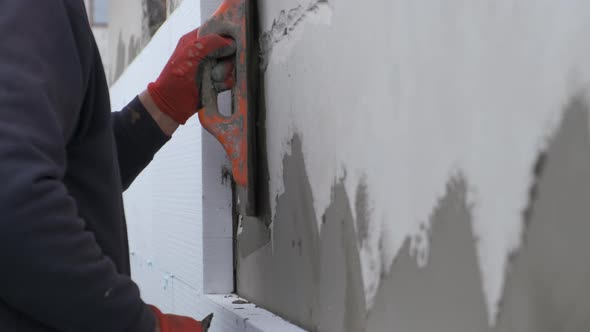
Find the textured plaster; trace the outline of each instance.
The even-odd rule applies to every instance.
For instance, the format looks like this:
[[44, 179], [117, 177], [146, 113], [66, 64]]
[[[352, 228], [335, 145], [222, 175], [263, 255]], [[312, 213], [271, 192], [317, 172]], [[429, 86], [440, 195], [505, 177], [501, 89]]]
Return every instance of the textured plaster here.
[[381, 276], [391, 270], [393, 262], [408, 239], [410, 252], [420, 266], [427, 266], [431, 252], [428, 234], [432, 212], [445, 193], [448, 180], [460, 174], [467, 184], [467, 199], [471, 209], [471, 227], [476, 238], [477, 259], [489, 322], [495, 324], [511, 257], [520, 248], [535, 175], [532, 171], [563, 116], [564, 106], [573, 93], [590, 81], [590, 45], [586, 41], [590, 28], [590, 2], [573, 0], [524, 2], [512, 0], [452, 0], [436, 4], [404, 0], [377, 0], [364, 7], [352, 0], [328, 1], [320, 11], [300, 11], [315, 2], [306, 0], [260, 0], [261, 31], [271, 37], [271, 52], [262, 47], [268, 65], [265, 71], [266, 139], [269, 170], [271, 215], [278, 213], [274, 198], [285, 192], [283, 157], [290, 153], [289, 141], [295, 133], [299, 135], [312, 194], [317, 227], [321, 233], [321, 218], [330, 204], [334, 179], [341, 179], [353, 202], [360, 183], [367, 185], [368, 222], [354, 226], [361, 230], [360, 256], [367, 305], [370, 309], [377, 293]]
[[261, 59], [260, 63], [261, 69], [266, 70], [269, 61], [273, 53], [273, 49], [275, 52], [274, 58], [279, 60], [288, 55], [292, 48], [302, 36], [305, 25], [311, 22], [316, 23], [330, 24], [331, 12], [328, 0], [313, 0], [304, 4], [300, 3], [295, 7], [285, 10], [281, 10], [279, 16], [273, 20], [271, 28], [267, 31], [264, 31], [260, 37], [260, 50]]
[[452, 180], [447, 187], [447, 192], [436, 208], [432, 216], [432, 227], [429, 232], [431, 250], [429, 264], [422, 268], [417, 263], [410, 250], [411, 242], [407, 241], [394, 263], [391, 272], [383, 278], [377, 291], [376, 300], [368, 318], [366, 331], [377, 332], [395, 331], [410, 332], [452, 332], [463, 331], [478, 332], [488, 331], [485, 303], [481, 285], [474, 240], [471, 225], [471, 212], [466, 203], [467, 186], [463, 179]]
[[477, 264], [474, 248], [475, 243], [470, 230], [470, 207], [466, 206], [465, 184], [461, 181], [451, 184], [446, 195], [433, 215], [431, 235], [432, 241], [430, 264], [419, 270], [405, 249], [394, 263], [392, 271], [381, 283], [375, 305], [369, 317], [366, 331], [391, 331], [392, 325], [401, 332], [444, 331], [551, 332], [555, 331], [582, 332], [587, 330], [590, 322], [587, 314], [590, 310], [588, 278], [590, 274], [590, 267], [583, 263], [590, 246], [587, 239], [590, 229], [588, 218], [590, 211], [590, 147], [587, 124], [589, 108], [585, 97], [578, 95], [569, 102], [565, 109], [565, 116], [555, 137], [551, 139], [546, 151], [533, 171], [536, 176], [529, 217], [521, 251], [513, 255], [497, 325], [491, 329], [482, 313], [484, 300], [479, 283]]
[[590, 138], [587, 125], [589, 111], [588, 100], [582, 95], [577, 95], [567, 103], [565, 116], [559, 130], [548, 146], [544, 166], [538, 177], [536, 188], [537, 193], [531, 209], [529, 225], [524, 235], [523, 247], [513, 258], [498, 324], [499, 331], [563, 332], [578, 332], [587, 331], [590, 324], [590, 296], [590, 288], [588, 282], [590, 275], [590, 267], [587, 263], [587, 254], [590, 250], [590, 243], [587, 238], [590, 233]]
[[[334, 183], [333, 192], [334, 201], [322, 218], [325, 229], [321, 236], [317, 230], [313, 203], [313, 197], [307, 177], [301, 149], [301, 142], [296, 136], [292, 141], [292, 153], [284, 159], [286, 191], [277, 198], [277, 219], [282, 221], [272, 226], [272, 241], [267, 240], [265, 245], [255, 251], [251, 250], [253, 238], [245, 229], [238, 237], [238, 247], [240, 251], [238, 258], [238, 293], [250, 300], [311, 331], [344, 331], [349, 327], [361, 327], [364, 321], [365, 306], [361, 273], [353, 222], [353, 218], [348, 198], [341, 183]], [[245, 220], [244, 225], [256, 222], [251, 219]], [[263, 243], [255, 238], [258, 247]], [[266, 229], [262, 223], [257, 229]], [[244, 228], [252, 228], [252, 224]]]
[[[484, 332], [552, 332], [556, 331], [585, 332], [590, 323], [587, 314], [590, 310], [590, 287], [587, 282], [590, 277], [590, 266], [584, 263], [590, 247], [587, 237], [590, 232], [590, 137], [588, 133], [588, 104], [584, 94], [578, 94], [565, 105], [563, 121], [530, 171], [535, 178], [529, 192], [530, 206], [522, 212], [527, 221], [521, 250], [513, 254], [496, 327], [489, 326], [477, 254], [477, 239], [472, 230], [473, 207], [468, 200], [468, 184], [460, 174], [447, 184], [445, 193], [431, 214], [427, 239], [431, 245], [428, 265], [422, 267], [417, 263], [411, 240], [407, 240], [392, 266], [391, 272], [382, 275], [373, 308], [367, 313], [360, 271], [358, 248], [364, 240], [361, 231], [355, 233], [351, 207], [355, 205], [357, 224], [362, 224], [366, 215], [366, 184], [357, 187], [355, 203], [349, 200], [341, 180], [333, 182], [330, 205], [321, 219], [322, 229], [320, 236], [308, 226], [315, 222], [309, 181], [299, 138], [292, 139], [291, 152], [283, 160], [285, 191], [277, 200], [277, 217], [272, 228], [272, 241], [257, 250], [243, 252], [238, 261], [238, 291], [251, 300], [312, 331], [349, 331], [452, 332], [461, 331]], [[253, 238], [251, 234], [247, 237], [238, 237], [238, 248], [249, 245]], [[258, 231], [266, 235], [266, 229], [259, 224]]]

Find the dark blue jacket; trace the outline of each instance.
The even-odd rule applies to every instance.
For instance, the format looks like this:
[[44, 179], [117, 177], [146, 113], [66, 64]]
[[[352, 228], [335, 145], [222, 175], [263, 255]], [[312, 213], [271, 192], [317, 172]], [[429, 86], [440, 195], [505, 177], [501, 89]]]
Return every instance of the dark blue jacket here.
[[122, 202], [122, 191], [149, 162], [167, 139], [136, 98], [123, 111], [111, 114], [107, 85], [100, 58], [87, 18], [82, 0], [0, 0], [0, 331], [19, 331], [108, 332], [130, 331], [153, 332], [154, 316], [141, 299], [138, 288], [130, 279], [127, 237]]

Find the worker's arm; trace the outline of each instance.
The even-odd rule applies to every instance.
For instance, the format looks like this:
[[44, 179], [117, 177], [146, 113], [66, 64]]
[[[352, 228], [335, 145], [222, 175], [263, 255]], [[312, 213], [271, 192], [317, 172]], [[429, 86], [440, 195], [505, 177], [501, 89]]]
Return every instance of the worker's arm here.
[[[234, 83], [234, 69], [233, 62], [227, 57], [235, 52], [235, 46], [232, 41], [217, 35], [210, 35], [203, 37], [198, 37], [198, 28], [182, 37], [167, 64], [155, 82], [149, 84], [148, 88], [143, 92], [120, 112], [113, 113], [113, 125], [117, 148], [123, 186], [125, 190], [140, 172], [149, 164], [155, 154], [169, 139], [178, 127], [186, 122], [200, 107], [199, 85], [203, 79], [211, 79], [217, 91], [223, 91], [232, 87]], [[202, 66], [209, 60], [220, 60], [214, 68], [210, 78], [202, 78]]]
[[66, 1], [0, 0], [0, 247], [0, 298], [5, 304], [58, 331], [114, 332], [133, 331], [141, 332], [152, 331], [155, 325], [153, 313], [141, 300], [138, 288], [128, 277], [118, 274], [112, 261], [103, 255], [92, 234], [85, 230], [84, 222], [78, 214], [76, 203], [68, 193], [63, 181], [67, 167], [66, 156], [67, 122], [76, 121], [76, 106], [82, 99], [84, 85], [79, 56], [67, 12]]
[[135, 98], [122, 111], [112, 113], [113, 128], [117, 149], [118, 158], [123, 189], [127, 189], [140, 172], [150, 163], [156, 152], [171, 138], [160, 127], [156, 119], [152, 117], [139, 98]]

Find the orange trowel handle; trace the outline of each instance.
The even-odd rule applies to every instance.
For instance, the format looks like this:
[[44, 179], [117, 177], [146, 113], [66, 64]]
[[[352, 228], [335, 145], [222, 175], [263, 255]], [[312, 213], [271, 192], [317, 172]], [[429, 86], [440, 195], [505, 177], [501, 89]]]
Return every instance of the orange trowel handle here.
[[210, 34], [216, 34], [232, 38], [236, 43], [236, 83], [232, 91], [232, 103], [233, 111], [231, 116], [224, 116], [220, 114], [217, 102], [217, 93], [213, 86], [211, 74], [214, 63], [210, 63], [205, 66], [203, 74], [204, 79], [201, 92], [203, 107], [199, 112], [199, 118], [203, 127], [215, 137], [222, 145], [227, 153], [232, 165], [233, 178], [238, 186], [249, 187], [248, 158], [248, 151], [249, 123], [248, 84], [247, 75], [248, 69], [247, 56], [247, 0], [224, 0], [212, 17], [202, 25], [199, 31], [199, 36]]

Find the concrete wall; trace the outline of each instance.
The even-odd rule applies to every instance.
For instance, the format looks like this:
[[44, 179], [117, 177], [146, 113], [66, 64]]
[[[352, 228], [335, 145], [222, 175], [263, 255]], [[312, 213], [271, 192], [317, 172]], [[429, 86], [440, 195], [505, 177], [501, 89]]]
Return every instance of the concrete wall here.
[[261, 218], [241, 218], [237, 238], [237, 288], [240, 295], [312, 331], [394, 331], [407, 332], [450, 331], [589, 331], [589, 267], [583, 255], [589, 251], [590, 155], [588, 87], [590, 80], [590, 4], [586, 1], [453, 0], [441, 2], [398, 0], [375, 0], [361, 6], [355, 0], [258, 0], [263, 81], [259, 120]]

